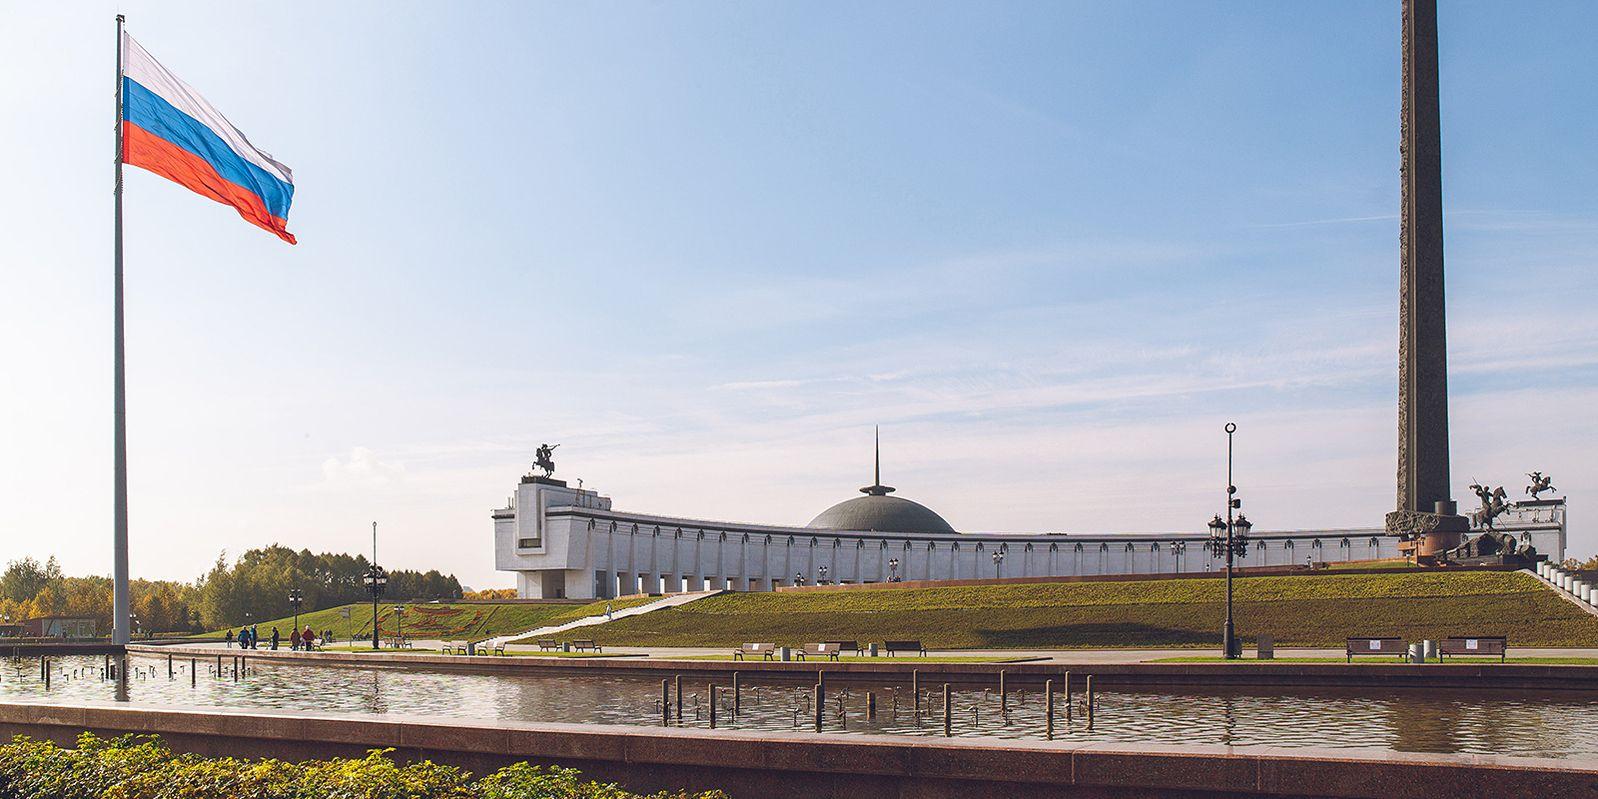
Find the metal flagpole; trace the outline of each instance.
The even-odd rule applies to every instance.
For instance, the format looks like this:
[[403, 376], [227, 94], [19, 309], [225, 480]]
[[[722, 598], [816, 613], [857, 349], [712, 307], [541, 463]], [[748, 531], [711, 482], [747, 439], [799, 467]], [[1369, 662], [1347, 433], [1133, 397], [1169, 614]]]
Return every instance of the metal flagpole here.
[[[131, 639], [128, 551], [128, 518], [124, 322], [123, 239], [122, 203], [123, 189], [123, 31], [125, 17], [119, 13], [116, 17], [117, 29], [116, 141], [114, 204], [114, 531], [113, 644], [126, 645]], [[125, 680], [125, 668], [118, 676]]]

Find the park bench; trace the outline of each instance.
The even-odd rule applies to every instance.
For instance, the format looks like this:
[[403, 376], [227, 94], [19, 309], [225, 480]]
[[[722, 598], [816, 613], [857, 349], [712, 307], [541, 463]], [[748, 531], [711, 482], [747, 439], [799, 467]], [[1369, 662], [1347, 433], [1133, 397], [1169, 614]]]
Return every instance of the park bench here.
[[796, 653], [801, 661], [813, 657], [820, 657], [838, 661], [841, 649], [838, 644], [833, 642], [823, 642], [806, 644]]
[[734, 660], [744, 660], [747, 656], [760, 655], [763, 659], [770, 660], [775, 659], [775, 643], [743, 643], [733, 654]]
[[927, 651], [923, 644], [919, 641], [909, 640], [901, 641], [883, 641], [883, 649], [891, 656], [898, 652], [917, 652], [923, 656], [927, 656]]
[[834, 644], [839, 648], [840, 652], [853, 650], [856, 656], [861, 656], [865, 654], [865, 648], [857, 641], [828, 641], [827, 644]]
[[467, 642], [463, 641], [447, 642], [442, 643], [441, 650], [443, 654], [447, 654], [464, 655], [469, 653], [469, 647]]
[[494, 645], [492, 649], [492, 654], [498, 656], [506, 656], [506, 644], [502, 642]]
[[602, 652], [602, 647], [591, 639], [579, 639], [570, 642], [573, 650], [580, 652], [585, 651]]
[[560, 649], [560, 642], [554, 639], [538, 639], [537, 644], [540, 651], [554, 651]]
[[1396, 656], [1402, 659], [1407, 656], [1407, 648], [1402, 638], [1367, 637], [1348, 637], [1346, 641], [1346, 661], [1351, 662], [1353, 656], [1374, 655], [1389, 655]]
[[1498, 656], [1501, 662], [1506, 661], [1507, 639], [1501, 636], [1483, 636], [1481, 637], [1449, 637], [1442, 640], [1439, 646], [1439, 661], [1447, 656]]

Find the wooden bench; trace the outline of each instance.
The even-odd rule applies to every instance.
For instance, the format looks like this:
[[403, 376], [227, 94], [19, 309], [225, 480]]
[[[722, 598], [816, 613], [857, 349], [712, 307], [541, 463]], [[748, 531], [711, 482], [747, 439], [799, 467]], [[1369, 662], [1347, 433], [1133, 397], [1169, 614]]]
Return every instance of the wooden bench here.
[[560, 643], [554, 639], [538, 639], [537, 644], [540, 651], [554, 651], [560, 649]]
[[1346, 661], [1351, 663], [1353, 656], [1374, 655], [1387, 655], [1396, 656], [1402, 659], [1407, 656], [1407, 648], [1402, 638], [1370, 637], [1348, 637], [1346, 641]]
[[492, 651], [492, 655], [502, 656], [506, 655], [506, 643], [498, 643], [493, 646]]
[[841, 648], [836, 642], [807, 643], [796, 654], [799, 660], [805, 660], [811, 657], [820, 657], [835, 660], [839, 659]]
[[923, 644], [919, 641], [909, 640], [903, 641], [883, 641], [883, 649], [891, 656], [898, 652], [917, 652], [923, 656], [927, 656], [927, 651]]
[[467, 648], [465, 642], [453, 642], [445, 641], [441, 643], [441, 653], [446, 655], [457, 654], [467, 654]]
[[825, 643], [836, 644], [840, 651], [848, 651], [852, 650], [856, 656], [861, 656], [865, 654], [865, 648], [857, 641], [830, 641]]
[[733, 654], [734, 660], [743, 660], [748, 656], [759, 655], [766, 660], [775, 660], [775, 643], [743, 643]]
[[1506, 662], [1507, 638], [1502, 636], [1482, 636], [1480, 637], [1448, 637], [1439, 642], [1439, 661], [1447, 656], [1498, 656], [1501, 662]]
[[572, 649], [579, 652], [587, 651], [602, 652], [602, 648], [593, 639], [579, 639], [570, 642]]

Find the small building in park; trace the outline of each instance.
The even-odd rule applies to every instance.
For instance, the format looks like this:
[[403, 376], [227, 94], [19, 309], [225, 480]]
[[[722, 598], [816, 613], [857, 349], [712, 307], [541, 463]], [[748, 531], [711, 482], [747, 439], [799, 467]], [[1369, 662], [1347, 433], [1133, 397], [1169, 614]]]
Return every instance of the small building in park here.
[[91, 617], [61, 616], [46, 616], [24, 620], [21, 625], [25, 637], [51, 638], [97, 638], [97, 620]]

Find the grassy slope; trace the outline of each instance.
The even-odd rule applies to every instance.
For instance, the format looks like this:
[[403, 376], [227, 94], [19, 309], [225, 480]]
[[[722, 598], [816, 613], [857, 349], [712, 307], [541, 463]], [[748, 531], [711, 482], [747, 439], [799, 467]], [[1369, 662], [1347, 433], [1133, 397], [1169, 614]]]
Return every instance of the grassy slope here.
[[[1220, 579], [1039, 584], [911, 589], [728, 594], [591, 628], [591, 635], [603, 645], [734, 646], [743, 641], [772, 641], [783, 644], [839, 639], [918, 639], [933, 648], [1126, 647], [1216, 645], [1223, 614], [1223, 585]], [[1506, 635], [1512, 646], [1598, 646], [1598, 619], [1560, 598], [1527, 575], [1502, 572], [1469, 572], [1253, 577], [1236, 581], [1238, 633], [1248, 642], [1260, 633], [1274, 636], [1278, 645], [1341, 646], [1347, 636], [1387, 635], [1416, 640], [1454, 635]]]
[[[407, 635], [414, 638], [479, 638], [519, 632], [545, 625], [551, 619], [561, 619], [585, 606], [564, 604], [428, 604], [406, 604], [403, 626]], [[331, 629], [339, 640], [347, 640], [354, 636], [369, 637], [371, 628], [371, 604], [350, 604], [350, 619], [343, 619], [337, 607], [299, 614], [300, 629], [309, 624], [320, 634]], [[380, 628], [386, 636], [396, 629], [392, 603], [382, 603], [379, 607]], [[294, 619], [289, 618], [258, 622], [263, 638], [269, 636], [271, 627], [277, 626], [286, 637]]]
[[[638, 596], [621, 599], [601, 600], [578, 606], [570, 606], [563, 612], [541, 622], [540, 626], [552, 626], [591, 616], [603, 615], [607, 606], [614, 612], [624, 609], [657, 601], [663, 598], [658, 596]], [[572, 632], [552, 636], [561, 640], [569, 640], [588, 637], [587, 632], [592, 627], [584, 627]], [[535, 645], [542, 636], [513, 639], [509, 643]], [[531, 628], [520, 628], [512, 632], [520, 632]]]

